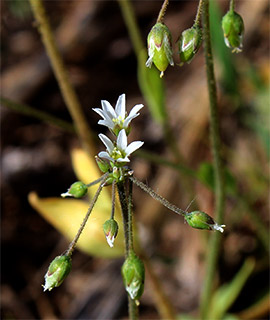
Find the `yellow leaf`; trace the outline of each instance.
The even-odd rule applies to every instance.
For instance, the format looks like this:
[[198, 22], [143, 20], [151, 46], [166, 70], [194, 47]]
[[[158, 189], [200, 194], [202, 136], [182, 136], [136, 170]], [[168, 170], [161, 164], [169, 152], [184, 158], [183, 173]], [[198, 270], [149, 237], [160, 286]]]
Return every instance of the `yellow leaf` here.
[[[84, 230], [78, 242], [78, 248], [87, 253], [95, 256], [111, 258], [120, 256], [124, 254], [124, 239], [121, 214], [119, 203], [116, 203], [115, 214], [115, 219], [120, 226], [118, 234], [114, 243], [114, 247], [110, 248], [106, 241], [102, 226], [104, 222], [110, 218], [111, 210], [111, 187], [104, 187], [97, 201]], [[90, 201], [86, 202], [82, 200], [54, 198], [41, 199], [34, 193], [29, 193], [29, 201], [32, 206], [49, 222], [58, 230], [71, 241], [76, 234], [80, 226], [87, 211]], [[82, 149], [74, 149], [71, 154], [74, 170], [79, 180], [87, 184], [99, 178], [101, 174], [95, 161], [89, 157]], [[99, 184], [88, 188], [88, 194], [91, 199], [96, 192]]]
[[[81, 200], [54, 198], [40, 199], [36, 193], [31, 192], [28, 197], [31, 205], [49, 222], [70, 241], [74, 238], [80, 226], [87, 211], [89, 204]], [[123, 231], [119, 231], [114, 243], [114, 247], [110, 248], [106, 241], [102, 226], [110, 213], [108, 211], [105, 218], [105, 211], [102, 210], [100, 205], [99, 208], [95, 207], [92, 212], [86, 225], [79, 239], [77, 246], [79, 249], [91, 255], [106, 258], [110, 258], [122, 256], [124, 252], [124, 246]]]

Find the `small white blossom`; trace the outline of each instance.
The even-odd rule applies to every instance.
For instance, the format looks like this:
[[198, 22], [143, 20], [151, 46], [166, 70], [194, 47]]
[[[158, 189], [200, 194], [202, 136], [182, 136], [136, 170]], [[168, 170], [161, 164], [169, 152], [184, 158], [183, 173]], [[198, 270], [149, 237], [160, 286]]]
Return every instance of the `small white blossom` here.
[[105, 100], [101, 100], [102, 109], [98, 108], [93, 108], [94, 111], [100, 115], [104, 119], [98, 121], [98, 124], [106, 126], [117, 135], [121, 129], [127, 130], [130, 123], [132, 119], [136, 118], [139, 114], [138, 112], [143, 106], [142, 104], [138, 104], [133, 107], [130, 112], [128, 117], [126, 111], [126, 103], [125, 94], [121, 94], [118, 99], [114, 110], [111, 104]]
[[211, 225], [212, 230], [220, 231], [222, 234], [224, 231], [224, 227], [225, 229], [226, 225], [220, 225], [216, 223], [213, 225]]
[[119, 133], [117, 137], [116, 146], [114, 144], [108, 137], [103, 134], [98, 134], [99, 137], [106, 147], [106, 151], [103, 151], [98, 154], [99, 157], [102, 158], [106, 159], [110, 161], [114, 161], [122, 163], [128, 162], [130, 161], [128, 157], [132, 153], [143, 145], [143, 141], [135, 141], [127, 145], [127, 137], [125, 129], [122, 129]]

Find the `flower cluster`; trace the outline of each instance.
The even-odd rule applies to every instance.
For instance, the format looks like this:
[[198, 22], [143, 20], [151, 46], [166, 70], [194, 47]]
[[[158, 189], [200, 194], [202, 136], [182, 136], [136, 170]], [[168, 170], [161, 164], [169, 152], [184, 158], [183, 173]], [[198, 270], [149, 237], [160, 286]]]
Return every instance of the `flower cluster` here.
[[99, 124], [108, 127], [112, 133], [116, 136], [116, 141], [113, 141], [103, 134], [99, 134], [99, 137], [105, 146], [107, 151], [101, 151], [98, 155], [98, 157], [104, 159], [110, 163], [110, 166], [108, 166], [108, 171], [112, 171], [115, 167], [119, 168], [123, 167], [126, 163], [130, 162], [129, 157], [131, 153], [132, 153], [143, 145], [143, 141], [134, 141], [128, 145], [127, 138], [130, 131], [130, 124], [131, 120], [135, 118], [139, 115], [139, 110], [144, 107], [142, 104], [138, 104], [133, 107], [128, 115], [126, 111], [126, 103], [125, 94], [119, 95], [115, 108], [115, 110], [108, 101], [104, 100], [101, 101], [102, 109], [98, 108], [93, 108], [94, 111], [100, 115], [103, 119], [98, 121]]

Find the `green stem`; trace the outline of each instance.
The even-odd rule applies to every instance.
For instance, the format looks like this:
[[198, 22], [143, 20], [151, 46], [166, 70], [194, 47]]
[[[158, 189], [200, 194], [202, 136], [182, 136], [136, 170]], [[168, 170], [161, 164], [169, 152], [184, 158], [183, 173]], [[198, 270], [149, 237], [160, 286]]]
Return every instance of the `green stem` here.
[[199, 25], [200, 21], [201, 14], [202, 10], [203, 2], [205, 0], [200, 0], [199, 3], [197, 10], [196, 16], [195, 18], [194, 25]]
[[[132, 207], [132, 198], [130, 199], [132, 196], [132, 189], [130, 189], [130, 183], [129, 186], [129, 192], [128, 199], [127, 199], [125, 187], [125, 181], [122, 181], [117, 183], [118, 192], [119, 196], [120, 203], [122, 215], [124, 229], [125, 243], [125, 255], [126, 259], [129, 255], [129, 253], [133, 250], [132, 229], [132, 217], [131, 213]], [[128, 293], [129, 309], [129, 319], [133, 320], [137, 320], [139, 312], [138, 311], [138, 307], [133, 299], [131, 299], [129, 295]]]
[[66, 68], [58, 48], [57, 47], [45, 9], [43, 5], [42, 0], [29, 0], [31, 5], [34, 16], [38, 23], [38, 29], [42, 37], [42, 40], [48, 55], [55, 75], [57, 80], [64, 100], [74, 122], [76, 129], [76, 131], [80, 139], [83, 146], [90, 156], [96, 153], [96, 149], [91, 136], [91, 132], [84, 115], [80, 104], [77, 96], [69, 80]]
[[166, 12], [167, 7], [169, 3], [169, 0], [164, 0], [162, 7], [160, 11], [156, 22], [159, 23], [163, 23], [164, 16]]
[[86, 214], [80, 227], [75, 237], [71, 243], [70, 244], [68, 249], [66, 253], [67, 256], [71, 256], [75, 247], [84, 228], [95, 205], [98, 198], [101, 192], [108, 175], [109, 174], [105, 174], [91, 202]]
[[129, 191], [128, 196], [128, 224], [129, 242], [129, 250], [133, 250], [133, 210], [132, 212], [133, 208], [133, 184], [131, 180], [128, 180], [128, 187]]
[[112, 186], [112, 204], [111, 215], [111, 219], [114, 219], [115, 207], [115, 185], [116, 185], [115, 181], [113, 181]]
[[0, 104], [8, 108], [21, 113], [28, 116], [31, 116], [38, 119], [43, 121], [51, 125], [55, 125], [55, 126], [63, 129], [71, 133], [75, 133], [75, 130], [72, 124], [68, 122], [53, 116], [48, 113], [38, 110], [28, 105], [16, 102], [3, 97], [0, 97]]
[[235, 5], [235, 1], [234, 0], [230, 0], [230, 11], [234, 11]]
[[[204, 49], [206, 68], [208, 89], [210, 104], [210, 132], [212, 149], [215, 180], [215, 205], [216, 219], [218, 224], [223, 224], [225, 204], [224, 197], [223, 167], [220, 152], [220, 144], [221, 146], [220, 138], [218, 112], [217, 95], [212, 52], [210, 34], [209, 11], [209, 0], [205, 0], [203, 6], [203, 25], [204, 45]], [[201, 318], [206, 319], [212, 291], [213, 287], [213, 275], [215, 274], [220, 246], [221, 238], [221, 233], [215, 232], [210, 237], [210, 243], [208, 247], [208, 253], [206, 263], [206, 273], [201, 298]]]

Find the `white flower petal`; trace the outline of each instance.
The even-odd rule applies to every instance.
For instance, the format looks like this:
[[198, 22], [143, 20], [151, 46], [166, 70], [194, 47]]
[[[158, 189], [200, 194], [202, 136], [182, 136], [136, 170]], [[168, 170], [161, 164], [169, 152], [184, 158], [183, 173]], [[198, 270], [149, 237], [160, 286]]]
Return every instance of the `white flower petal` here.
[[128, 156], [143, 145], [145, 143], [141, 141], [135, 141], [133, 142], [127, 146], [127, 148], [125, 150], [126, 156]]
[[125, 94], [121, 94], [123, 95], [120, 95], [117, 101], [115, 109], [115, 112], [118, 118], [119, 116], [123, 119], [125, 118], [126, 112], [126, 101]]
[[113, 130], [114, 126], [115, 125], [111, 122], [107, 120], [100, 120], [99, 119], [98, 124], [103, 125], [107, 127], [112, 130]]
[[129, 158], [127, 156], [124, 158], [119, 158], [115, 161], [120, 162], [130, 162]]
[[113, 161], [115, 160], [111, 157], [110, 156], [108, 153], [109, 152], [102, 151], [100, 153], [99, 151], [98, 157], [109, 160], [109, 161]]
[[223, 233], [224, 229], [222, 229], [226, 227], [226, 225], [218, 225], [216, 222], [213, 226], [212, 224], [212, 229], [217, 231], [221, 231], [219, 232]]
[[142, 104], [137, 104], [139, 105], [135, 105], [131, 110], [128, 116], [124, 121], [123, 126], [125, 128], [127, 128], [131, 120], [135, 118], [140, 115], [139, 114], [138, 111], [144, 107]]
[[118, 148], [123, 151], [125, 151], [127, 147], [127, 137], [125, 129], [122, 129], [119, 133], [117, 139], [117, 148]]
[[99, 137], [106, 147], [106, 148], [110, 154], [113, 151], [114, 147], [113, 143], [112, 142], [108, 137], [103, 134], [100, 134], [98, 135]]
[[102, 108], [107, 115], [112, 119], [117, 117], [117, 116], [114, 109], [113, 108], [109, 102], [105, 100], [101, 100], [101, 102]]

